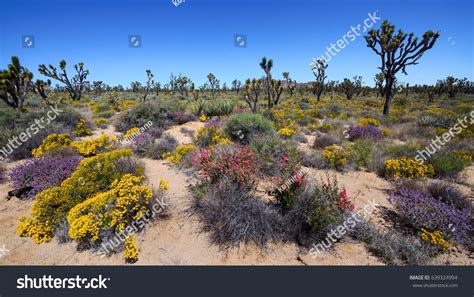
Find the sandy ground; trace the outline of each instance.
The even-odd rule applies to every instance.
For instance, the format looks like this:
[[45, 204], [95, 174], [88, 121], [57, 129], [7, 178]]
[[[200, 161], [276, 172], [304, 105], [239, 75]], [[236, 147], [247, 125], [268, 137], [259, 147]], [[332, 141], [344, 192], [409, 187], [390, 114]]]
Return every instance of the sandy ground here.
[[[142, 159], [149, 185], [158, 186], [160, 178], [164, 178], [171, 184], [167, 196], [167, 207], [169, 218], [156, 220], [147, 225], [144, 231], [136, 235], [140, 252], [137, 264], [142, 265], [384, 265], [381, 261], [369, 253], [362, 243], [342, 242], [335, 244], [333, 250], [320, 254], [315, 258], [294, 244], [271, 244], [266, 251], [250, 246], [232, 250], [227, 253], [220, 251], [216, 246], [210, 245], [207, 235], [199, 232], [199, 223], [195, 217], [189, 217], [184, 214], [190, 200], [190, 195], [186, 187], [192, 177], [186, 176], [184, 172], [163, 160]], [[102, 259], [92, 251], [77, 252], [75, 243], [60, 243], [56, 240], [40, 245], [35, 244], [31, 239], [18, 237], [15, 233], [19, 217], [29, 215], [33, 201], [24, 201], [14, 198], [8, 201], [0, 198], [0, 248], [3, 243], [8, 251], [0, 260], [1, 265], [124, 265], [122, 254], [117, 254]], [[312, 177], [325, 177], [327, 173], [336, 175], [340, 185], [344, 185], [349, 195], [355, 198], [356, 207], [360, 210], [372, 200], [382, 206], [391, 208], [386, 196], [391, 187], [388, 182], [369, 172], [358, 172], [338, 173], [329, 171], [309, 170]], [[181, 144], [190, 143], [192, 138], [180, 131], [182, 127], [195, 131], [204, 124], [199, 122], [193, 122], [173, 127], [166, 131], [176, 137]], [[473, 259], [468, 257], [464, 252], [454, 252], [440, 257], [434, 262], [441, 265], [446, 263], [457, 264], [474, 264]], [[474, 167], [470, 167], [466, 172], [468, 176], [465, 187], [470, 191], [474, 185]], [[95, 130], [93, 138], [103, 133], [110, 135], [118, 135], [110, 125], [108, 128]], [[9, 183], [0, 185], [0, 197], [5, 197], [11, 187]], [[370, 214], [375, 221], [379, 220], [376, 211]], [[16, 164], [9, 164], [10, 169]]]

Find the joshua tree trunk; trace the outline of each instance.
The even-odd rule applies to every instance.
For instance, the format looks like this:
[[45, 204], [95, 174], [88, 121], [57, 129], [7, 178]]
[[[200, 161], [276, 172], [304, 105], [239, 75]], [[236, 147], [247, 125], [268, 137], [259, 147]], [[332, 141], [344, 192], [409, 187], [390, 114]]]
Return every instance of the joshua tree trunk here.
[[387, 76], [386, 79], [385, 87], [384, 88], [385, 100], [383, 112], [383, 115], [387, 116], [387, 114], [388, 116], [390, 111], [390, 107], [392, 100], [393, 95], [392, 93], [392, 89], [395, 79], [391, 77]]

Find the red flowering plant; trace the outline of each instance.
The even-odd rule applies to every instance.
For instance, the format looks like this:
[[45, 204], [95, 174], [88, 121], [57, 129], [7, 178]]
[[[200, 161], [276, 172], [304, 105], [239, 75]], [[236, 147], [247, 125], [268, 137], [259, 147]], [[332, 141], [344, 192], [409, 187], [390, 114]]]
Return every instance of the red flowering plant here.
[[221, 179], [221, 177], [225, 176], [232, 179], [241, 186], [248, 186], [252, 185], [256, 182], [258, 174], [258, 168], [253, 153], [245, 146], [238, 145], [236, 146], [227, 146], [218, 146], [214, 148], [201, 148], [197, 151], [192, 153], [193, 158], [192, 162], [199, 174], [206, 177], [210, 183], [214, 183]]

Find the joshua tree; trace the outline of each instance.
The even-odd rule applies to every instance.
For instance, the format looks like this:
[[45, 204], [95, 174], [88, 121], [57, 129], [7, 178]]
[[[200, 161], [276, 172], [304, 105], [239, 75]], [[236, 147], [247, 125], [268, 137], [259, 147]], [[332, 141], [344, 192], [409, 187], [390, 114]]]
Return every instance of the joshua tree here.
[[232, 91], [233, 91], [237, 94], [238, 94], [242, 85], [242, 82], [239, 80], [236, 79], [232, 81]]
[[449, 98], [454, 98], [458, 92], [460, 88], [460, 80], [452, 76], [448, 76], [444, 81], [444, 84], [446, 88], [447, 93]]
[[58, 74], [57, 68], [52, 65], [49, 65], [48, 68], [43, 64], [39, 65], [38, 71], [42, 74], [46, 76], [57, 80], [65, 85], [65, 88], [69, 94], [69, 95], [72, 100], [81, 100], [82, 92], [84, 88], [85, 81], [90, 71], [84, 69], [84, 63], [78, 63], [73, 66], [76, 71], [76, 73], [72, 79], [69, 78], [66, 71], [66, 60], [60, 60], [59, 67], [62, 72]]
[[247, 103], [252, 111], [252, 112], [256, 113], [258, 110], [259, 95], [260, 93], [262, 81], [260, 78], [259, 80], [253, 79], [254, 80], [247, 79], [245, 85], [245, 89], [246, 95], [245, 93], [244, 98]]
[[179, 92], [182, 95], [186, 95], [186, 98], [188, 95], [188, 91], [190, 88], [192, 84], [192, 81], [188, 78], [179, 74], [175, 81], [175, 87]]
[[207, 76], [208, 81], [206, 84], [207, 88], [210, 90], [212, 98], [215, 98], [215, 93], [218, 89], [219, 90], [220, 81], [216, 78], [214, 74], [210, 73]]
[[379, 97], [379, 95], [382, 96], [384, 96], [384, 75], [383, 73], [380, 73], [376, 74], [374, 79], [375, 83], [375, 87], [377, 91], [376, 92], [376, 96]]
[[428, 86], [427, 85], [426, 90], [428, 97], [428, 102], [431, 103], [433, 102], [433, 99], [435, 91], [435, 87], [433, 86]]
[[105, 86], [103, 83], [103, 81], [93, 81], [92, 84], [93, 89], [96, 91], [99, 96], [100, 96]]
[[227, 93], [228, 89], [227, 83], [225, 81], [222, 87], [222, 91], [225, 93]]
[[51, 80], [47, 80], [47, 82], [45, 82], [41, 80], [36, 80], [35, 84], [34, 85], [34, 91], [40, 95], [45, 103], [48, 105], [52, 104], [48, 101], [48, 97], [51, 90]]
[[380, 29], [376, 30], [372, 29], [365, 38], [367, 44], [375, 53], [381, 57], [381, 65], [380, 69], [384, 76], [385, 81], [384, 88], [385, 102], [383, 112], [384, 115], [389, 115], [390, 107], [393, 95], [392, 88], [396, 78], [396, 74], [401, 70], [406, 76], [406, 67], [410, 65], [416, 65], [423, 54], [428, 50], [432, 48], [439, 36], [439, 32], [428, 31], [424, 33], [421, 40], [414, 36], [414, 33], [407, 34], [400, 30], [394, 34], [396, 27], [385, 20], [382, 24]]
[[131, 91], [135, 93], [138, 93], [140, 91], [141, 87], [141, 83], [137, 81], [133, 81], [135, 82], [131, 82], [130, 87], [131, 87]]
[[266, 87], [267, 99], [268, 104], [267, 105], [268, 109], [270, 109], [273, 105], [273, 96], [271, 88], [272, 77], [271, 74], [271, 69], [273, 66], [273, 60], [271, 59], [267, 61], [267, 57], [262, 57], [262, 61], [259, 65], [264, 71], [266, 75], [265, 86]]
[[143, 101], [146, 101], [146, 98], [150, 90], [154, 83], [153, 79], [153, 75], [151, 71], [152, 70], [146, 70], [147, 78], [147, 80], [144, 94]]
[[192, 93], [195, 100], [198, 101], [199, 99], [199, 90], [196, 90], [195, 85], [193, 82], [191, 85], [191, 93]]
[[159, 93], [161, 90], [161, 83], [159, 82], [155, 82], [154, 86], [156, 94], [157, 95], [159, 95]]
[[313, 86], [312, 91], [313, 93], [317, 98], [318, 103], [320, 101], [320, 97], [324, 89], [324, 82], [327, 77], [325, 74], [326, 68], [327, 70], [328, 65], [324, 60], [320, 59], [318, 59], [314, 65], [315, 66], [311, 69], [315, 77], [315, 82], [313, 82]]
[[8, 65], [8, 69], [0, 71], [0, 96], [3, 101], [8, 105], [13, 108], [20, 110], [22, 110], [27, 92], [33, 77], [33, 74], [24, 67], [20, 65], [19, 57], [13, 56], [11, 59], [12, 63]]
[[289, 72], [283, 72], [282, 74], [284, 78], [286, 81], [286, 86], [290, 97], [294, 96], [293, 95], [294, 90], [295, 90], [297, 85], [296, 81], [291, 79], [289, 75], [290, 75]]
[[345, 94], [347, 99], [350, 100], [352, 99], [354, 95], [360, 93], [362, 89], [362, 77], [360, 76], [354, 76], [353, 78], [354, 82], [347, 78], [346, 77], [340, 85], [341, 91]]

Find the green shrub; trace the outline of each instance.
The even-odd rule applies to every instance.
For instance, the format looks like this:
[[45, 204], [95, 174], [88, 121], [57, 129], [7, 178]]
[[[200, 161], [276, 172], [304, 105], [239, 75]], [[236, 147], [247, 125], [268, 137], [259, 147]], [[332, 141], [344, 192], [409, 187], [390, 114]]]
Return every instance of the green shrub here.
[[227, 99], [219, 99], [217, 100], [208, 101], [204, 104], [203, 109], [203, 113], [207, 116], [219, 116], [230, 115], [233, 111], [237, 103], [233, 100]]
[[232, 115], [227, 121], [225, 129], [226, 133], [230, 136], [232, 140], [242, 143], [248, 144], [253, 136], [257, 134], [275, 134], [275, 128], [272, 122], [259, 114], [251, 113], [241, 113]]
[[342, 145], [346, 152], [349, 162], [355, 164], [357, 168], [362, 167], [367, 168], [371, 161], [372, 155], [373, 145], [363, 140], [360, 139], [353, 142], [347, 142]]
[[458, 155], [454, 154], [451, 152], [440, 152], [431, 156], [429, 161], [433, 166], [435, 171], [435, 175], [439, 177], [454, 177], [460, 172], [468, 165], [469, 165], [469, 161], [467, 161]]
[[137, 127], [142, 127], [150, 121], [152, 122], [154, 127], [158, 127], [165, 128], [173, 124], [172, 120], [174, 117], [171, 111], [162, 106], [158, 103], [147, 102], [138, 105], [128, 110], [120, 115], [115, 125], [120, 132], [124, 132]]

